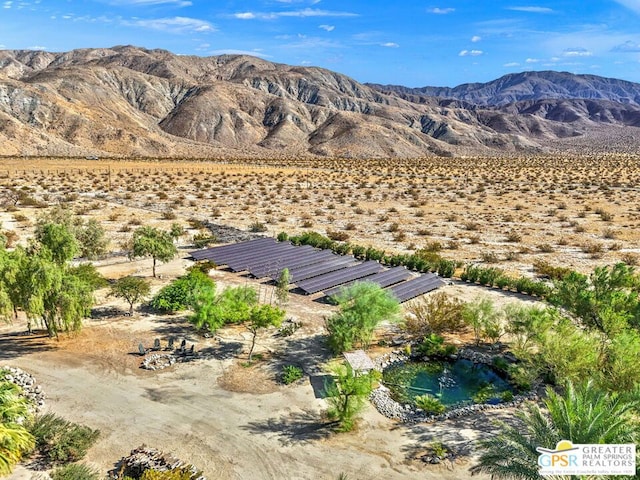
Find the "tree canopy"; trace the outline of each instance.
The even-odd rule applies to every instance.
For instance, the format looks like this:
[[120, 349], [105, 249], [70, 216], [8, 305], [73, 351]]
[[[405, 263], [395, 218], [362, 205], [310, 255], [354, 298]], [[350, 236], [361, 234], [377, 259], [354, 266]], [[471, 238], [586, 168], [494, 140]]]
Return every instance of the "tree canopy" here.
[[356, 282], [350, 286], [342, 289], [333, 299], [339, 306], [339, 311], [326, 320], [326, 327], [329, 333], [329, 344], [336, 354], [353, 349], [357, 344], [366, 349], [370, 343], [375, 329], [383, 319], [393, 321], [397, 320], [400, 310], [399, 304], [393, 295], [376, 284], [369, 282]]
[[158, 260], [162, 262], [167, 262], [173, 259], [177, 255], [177, 250], [170, 233], [150, 226], [142, 226], [134, 231], [133, 236], [132, 249], [130, 253], [130, 258], [149, 257], [153, 258], [153, 266], [152, 275], [156, 278], [156, 264]]

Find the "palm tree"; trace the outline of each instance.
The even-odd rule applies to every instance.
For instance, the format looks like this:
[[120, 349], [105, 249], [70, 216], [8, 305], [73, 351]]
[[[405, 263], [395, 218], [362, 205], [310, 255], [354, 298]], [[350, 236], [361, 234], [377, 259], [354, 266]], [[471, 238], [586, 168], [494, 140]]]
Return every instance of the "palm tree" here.
[[20, 396], [20, 388], [14, 384], [9, 382], [4, 381], [0, 383], [0, 475], [11, 473], [12, 466], [19, 462], [24, 454], [30, 451], [34, 448], [34, 438], [21, 423], [27, 419], [29, 415], [28, 403], [24, 397]]
[[537, 447], [553, 448], [561, 440], [569, 440], [577, 444], [636, 443], [640, 438], [640, 426], [635, 417], [635, 413], [640, 407], [640, 397], [636, 395], [622, 397], [616, 393], [607, 393], [597, 390], [591, 380], [577, 387], [568, 382], [562, 394], [557, 393], [548, 387], [545, 402], [546, 412], [536, 404], [528, 404], [525, 409], [516, 414], [523, 424], [520, 428], [500, 422], [501, 431], [496, 435], [480, 443], [481, 451], [479, 462], [471, 468], [471, 474], [484, 473], [489, 474], [495, 479], [531, 480], [540, 478], [537, 462], [538, 456]]

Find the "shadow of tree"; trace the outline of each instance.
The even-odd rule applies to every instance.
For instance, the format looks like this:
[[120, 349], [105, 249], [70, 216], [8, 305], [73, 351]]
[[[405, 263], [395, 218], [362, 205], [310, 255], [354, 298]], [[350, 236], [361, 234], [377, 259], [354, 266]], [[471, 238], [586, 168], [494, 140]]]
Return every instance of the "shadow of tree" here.
[[286, 446], [298, 443], [302, 443], [325, 439], [334, 432], [335, 422], [327, 422], [322, 419], [316, 414], [309, 412], [295, 412], [276, 418], [271, 418], [261, 422], [251, 422], [242, 428], [254, 434], [263, 434], [272, 433], [277, 435], [281, 444]]
[[18, 357], [35, 353], [53, 350], [56, 346], [51, 343], [52, 339], [45, 333], [38, 332], [30, 335], [25, 333], [16, 333], [13, 332], [9, 333], [0, 334], [0, 360], [12, 360]]
[[313, 376], [323, 375], [322, 365], [334, 357], [326, 344], [325, 336], [320, 334], [316, 334], [312, 336], [299, 337], [293, 336], [282, 338], [282, 347], [278, 355], [273, 358], [272, 367], [275, 374], [279, 375], [285, 365], [294, 365], [300, 367], [306, 375]]
[[238, 356], [242, 351], [244, 346], [243, 343], [230, 341], [231, 342], [221, 342], [215, 346], [211, 346], [203, 348], [198, 351], [199, 354], [204, 355], [210, 356], [218, 360], [224, 360], [234, 358]]
[[420, 457], [427, 445], [433, 442], [439, 442], [454, 450], [456, 456], [469, 456], [477, 452], [477, 441], [493, 436], [501, 429], [495, 422], [500, 421], [512, 424], [517, 421], [510, 409], [502, 410], [489, 410], [475, 413], [471, 415], [442, 421], [437, 423], [425, 423], [408, 426], [401, 425], [396, 428], [406, 428], [406, 435], [415, 442], [402, 448], [407, 460], [414, 460]]

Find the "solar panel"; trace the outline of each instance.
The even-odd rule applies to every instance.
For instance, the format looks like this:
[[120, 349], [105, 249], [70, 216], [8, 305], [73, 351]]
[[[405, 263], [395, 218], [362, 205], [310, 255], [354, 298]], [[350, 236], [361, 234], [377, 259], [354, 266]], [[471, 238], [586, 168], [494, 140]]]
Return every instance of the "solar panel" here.
[[204, 252], [200, 256], [214, 261], [220, 265], [226, 264], [228, 259], [246, 252], [254, 251], [257, 249], [267, 248], [277, 243], [272, 239], [267, 239], [268, 241], [249, 244], [239, 244], [233, 246], [237, 248], [221, 250], [220, 252], [217, 248], [224, 248], [222, 247], [214, 247]]
[[224, 264], [228, 261], [243, 255], [252, 254], [258, 251], [275, 248], [279, 248], [281, 244], [275, 241], [243, 246], [243, 248], [239, 248], [231, 251], [219, 252], [213, 251], [213, 257], [211, 257], [221, 263], [218, 264]]
[[243, 255], [227, 261], [227, 265], [232, 271], [237, 272], [247, 270], [250, 265], [254, 265], [256, 262], [263, 261], [273, 256], [281, 254], [288, 251], [298, 248], [286, 242], [282, 242], [263, 249], [256, 249], [255, 251], [246, 253]]
[[312, 294], [350, 281], [368, 276], [379, 272], [385, 268], [375, 261], [368, 261], [351, 267], [342, 269], [337, 271], [331, 272], [302, 281], [296, 281], [296, 285], [307, 294]]
[[438, 276], [428, 273], [420, 276], [420, 277], [389, 287], [388, 289], [401, 303], [438, 288], [444, 285], [444, 283]]
[[331, 258], [335, 258], [335, 254], [329, 250], [319, 250], [313, 249], [313, 250], [291, 258], [281, 259], [277, 262], [270, 261], [260, 266], [255, 267], [251, 269], [251, 274], [258, 278], [262, 278], [266, 276], [279, 278], [282, 271], [286, 268], [290, 270], [293, 268], [309, 265], [325, 261]]
[[[376, 284], [383, 288], [393, 285], [413, 277], [412, 273], [402, 266], [398, 266], [367, 277], [364, 281], [371, 282]], [[325, 291], [325, 295], [330, 296], [336, 295], [338, 293], [344, 288], [351, 286], [359, 280], [355, 280], [348, 283], [340, 285]]]
[[[315, 264], [305, 265], [295, 268], [290, 269], [290, 283], [295, 283], [330, 272], [345, 268], [349, 265], [354, 263], [355, 259], [351, 256], [347, 255], [343, 256], [339, 255], [331, 259]], [[271, 276], [272, 279], [276, 280], [278, 276]]]
[[247, 248], [255, 248], [258, 244], [272, 243], [274, 239], [266, 237], [263, 237], [245, 242], [236, 243], [227, 245], [217, 246], [192, 252], [191, 253], [192, 258], [196, 260], [211, 259], [211, 254], [222, 254], [228, 252], [232, 252]]
[[294, 247], [290, 249], [279, 251], [267, 257], [259, 257], [247, 264], [248, 269], [252, 275], [255, 275], [254, 270], [257, 271], [264, 268], [267, 266], [274, 267], [285, 263], [296, 258], [304, 257], [316, 251], [314, 247], [305, 245], [306, 246]]

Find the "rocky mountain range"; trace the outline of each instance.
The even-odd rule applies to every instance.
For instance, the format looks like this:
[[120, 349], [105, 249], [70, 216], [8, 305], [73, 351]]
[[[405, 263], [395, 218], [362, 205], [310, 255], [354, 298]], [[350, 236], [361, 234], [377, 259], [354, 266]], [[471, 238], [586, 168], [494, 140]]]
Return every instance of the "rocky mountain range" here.
[[[83, 49], [60, 53], [37, 51], [0, 51], [0, 155], [92, 155], [105, 156], [218, 157], [330, 156], [347, 157], [422, 157], [431, 155], [500, 154], [507, 152], [539, 152], [562, 149], [597, 150], [616, 144], [618, 149], [634, 149], [635, 130], [640, 124], [640, 84], [593, 76], [554, 72], [531, 72], [509, 75], [485, 84], [468, 84], [453, 88], [412, 88], [363, 84], [344, 75], [321, 68], [290, 66], [243, 55], [225, 55], [212, 57], [179, 56], [164, 50], [149, 50], [128, 45], [102, 49]], [[619, 142], [602, 141], [613, 136], [626, 139]]]

